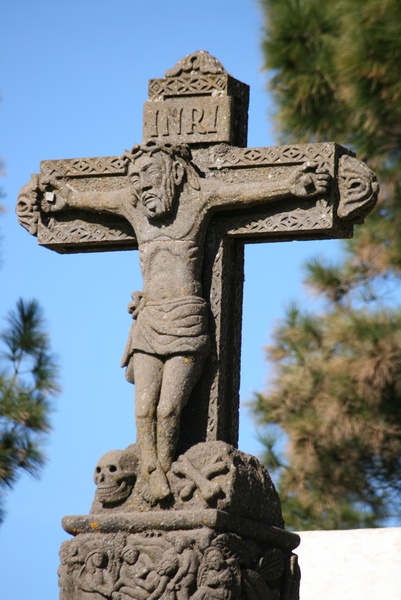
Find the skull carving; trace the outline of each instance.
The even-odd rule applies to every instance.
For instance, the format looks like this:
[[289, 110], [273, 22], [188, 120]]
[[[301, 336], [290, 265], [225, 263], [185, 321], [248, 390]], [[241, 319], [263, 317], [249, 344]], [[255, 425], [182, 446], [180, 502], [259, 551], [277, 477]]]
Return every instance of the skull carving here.
[[101, 457], [96, 466], [94, 474], [94, 481], [97, 486], [96, 497], [99, 502], [105, 507], [118, 505], [125, 501], [131, 493], [135, 484], [138, 460], [137, 455], [133, 452], [117, 450], [113, 450], [108, 452]]

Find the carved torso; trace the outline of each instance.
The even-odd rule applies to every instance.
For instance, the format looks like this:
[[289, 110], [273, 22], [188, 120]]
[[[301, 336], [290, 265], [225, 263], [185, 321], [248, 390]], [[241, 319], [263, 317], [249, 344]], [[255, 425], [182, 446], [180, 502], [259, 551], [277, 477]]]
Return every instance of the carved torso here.
[[140, 262], [144, 285], [143, 294], [148, 300], [157, 301], [182, 296], [202, 296], [202, 290], [200, 278], [203, 254], [200, 247], [191, 241], [183, 240], [163, 240], [161, 241], [153, 241], [141, 244], [139, 248]]
[[131, 224], [135, 232], [138, 242], [141, 270], [144, 284], [143, 293], [147, 299], [155, 301], [182, 296], [202, 296], [201, 275], [204, 251], [204, 242], [208, 221], [207, 203], [201, 194], [182, 193], [177, 201], [172, 214], [158, 220], [151, 221], [145, 214], [141, 204], [127, 206], [127, 201], [124, 207], [124, 215]]

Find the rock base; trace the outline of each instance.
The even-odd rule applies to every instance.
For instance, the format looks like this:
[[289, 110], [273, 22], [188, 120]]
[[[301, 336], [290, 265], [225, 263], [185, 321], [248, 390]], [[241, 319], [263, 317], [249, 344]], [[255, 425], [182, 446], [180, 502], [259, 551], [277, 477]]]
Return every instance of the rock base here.
[[[172, 470], [175, 475], [170, 478], [172, 492], [169, 507], [145, 506], [139, 509], [134, 482], [129, 496], [123, 497], [119, 505], [108, 502], [104, 486], [99, 487], [90, 515], [64, 517], [63, 528], [75, 538], [62, 544], [60, 555], [61, 565], [59, 570], [60, 600], [202, 600], [220, 599], [235, 600], [298, 600], [300, 575], [294, 550], [300, 544], [298, 535], [284, 531], [278, 497], [266, 470], [257, 460], [226, 444], [220, 443], [200, 444], [181, 457]], [[211, 453], [219, 449], [219, 468], [210, 468]], [[255, 518], [250, 518], [253, 505]]]

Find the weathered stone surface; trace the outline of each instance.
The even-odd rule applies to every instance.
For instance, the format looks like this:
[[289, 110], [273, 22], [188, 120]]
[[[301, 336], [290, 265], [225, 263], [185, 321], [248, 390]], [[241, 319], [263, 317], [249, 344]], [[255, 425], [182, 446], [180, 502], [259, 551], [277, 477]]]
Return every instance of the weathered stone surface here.
[[[325, 197], [293, 202], [247, 207], [247, 214], [237, 216], [227, 235], [240, 237], [247, 243], [274, 240], [276, 236], [282, 239], [321, 239], [333, 237], [351, 237], [353, 223], [361, 220], [374, 203], [376, 196], [372, 187], [372, 172], [344, 148], [333, 143], [244, 149], [221, 144], [208, 150], [193, 150], [192, 163], [204, 179], [214, 177], [223, 186], [233, 185], [237, 181], [250, 183], [283, 180], [294, 166], [313, 162], [317, 168], [325, 171], [334, 179]], [[93, 214], [98, 207], [65, 211], [55, 211], [51, 215], [39, 210], [40, 199], [47, 194], [52, 197], [53, 191], [46, 192], [47, 181], [55, 179], [72, 186], [80, 193], [110, 192], [128, 190], [129, 184], [127, 177], [128, 163], [126, 156], [46, 161], [41, 162], [41, 173], [22, 189], [18, 201], [17, 211], [21, 223], [31, 234], [37, 235], [39, 244], [62, 253], [77, 252], [105, 251], [138, 248], [134, 230], [127, 219], [117, 214], [105, 217], [99, 209], [97, 215]]]
[[[171, 493], [166, 476], [176, 455], [179, 444], [181, 414], [200, 376], [214, 340], [209, 322], [209, 303], [203, 292], [203, 269], [207, 232], [214, 214], [249, 209], [287, 199], [303, 203], [310, 198], [314, 204], [319, 197], [322, 203], [330, 181], [330, 174], [316, 163], [305, 162], [284, 171], [279, 167], [280, 175], [265, 178], [232, 176], [230, 170], [218, 169], [216, 178], [203, 175], [192, 161], [189, 146], [160, 145], [149, 142], [125, 154], [127, 186], [104, 190], [103, 184], [88, 186], [86, 177], [74, 185], [52, 175], [50, 179], [51, 191], [35, 188], [36, 197], [42, 192], [40, 211], [52, 226], [54, 214], [71, 211], [83, 211], [116, 215], [127, 220], [135, 232], [140, 256], [143, 279], [143, 291], [134, 293], [129, 308], [133, 323], [122, 362], [128, 380], [136, 384], [136, 410], [137, 442], [141, 451], [142, 478], [147, 480], [150, 493], [157, 502], [163, 500]], [[213, 237], [217, 260], [221, 236], [215, 231]], [[219, 389], [216, 396], [225, 404], [222, 393]], [[213, 421], [208, 418], [208, 426], [213, 427]], [[198, 440], [192, 435], [191, 445]], [[222, 276], [224, 266], [217, 270]], [[37, 186], [36, 177], [32, 185]]]
[[95, 468], [94, 477], [95, 484], [97, 485], [96, 500], [101, 506], [109, 508], [120, 505], [129, 498], [135, 485], [138, 472], [138, 459], [135, 446], [134, 444], [124, 451], [116, 450], [107, 452], [98, 462]]
[[237, 450], [239, 381], [244, 243], [268, 241], [351, 237], [354, 223], [359, 223], [376, 202], [378, 187], [374, 174], [346, 149], [333, 143], [265, 148], [246, 148], [249, 87], [234, 79], [215, 58], [201, 50], [180, 60], [163, 78], [149, 81], [149, 101], [145, 104], [143, 142], [120, 156], [46, 161], [19, 194], [17, 211], [21, 224], [45, 246], [62, 253], [138, 249], [143, 277], [143, 290], [134, 292], [127, 308], [133, 321], [122, 361], [128, 381], [135, 384], [137, 442], [126, 449], [107, 452], [95, 466], [96, 495], [89, 515], [65, 518], [62, 525], [77, 538], [62, 545], [60, 578], [61, 600], [196, 599], [298, 600], [299, 572], [293, 552], [299, 537], [284, 531], [279, 499], [266, 470], [252, 457]]
[[135, 478], [141, 469], [136, 446], [130, 446], [124, 451], [110, 451], [98, 461], [94, 476], [97, 489], [90, 514], [63, 518], [64, 529], [76, 537], [61, 546], [59, 577], [62, 600], [81, 600], [102, 597], [123, 600], [130, 598], [193, 598], [280, 599], [295, 600], [299, 584], [299, 571], [293, 550], [300, 544], [298, 535], [284, 531], [279, 498], [266, 470], [256, 459], [222, 442], [209, 442], [194, 446], [174, 462], [168, 476], [172, 494], [161, 510], [149, 502], [146, 482]]
[[[205, 360], [204, 376], [195, 389], [188, 404], [180, 447], [185, 449], [195, 442], [217, 439], [236, 445], [238, 425], [238, 382], [243, 270], [243, 244], [248, 242], [339, 237], [351, 235], [353, 219], [360, 220], [375, 201], [376, 185], [371, 171], [350, 156], [345, 149], [334, 144], [321, 144], [287, 147], [246, 149], [220, 145], [191, 152], [183, 146], [172, 148], [147, 144], [120, 158], [44, 161], [41, 166], [41, 175], [36, 177], [21, 191], [18, 208], [22, 224], [46, 246], [64, 252], [118, 249], [141, 247], [152, 239], [162, 241], [153, 233], [161, 228], [158, 217], [144, 229], [141, 225], [142, 205], [131, 202], [136, 189], [131, 185], [136, 166], [147, 154], [165, 174], [169, 160], [176, 161], [185, 171], [185, 177], [171, 202], [179, 204], [181, 210], [174, 209], [174, 221], [170, 218], [164, 223], [165, 232], [177, 240], [176, 247], [183, 247], [184, 239], [198, 248], [198, 266], [188, 276], [203, 288], [202, 296], [208, 303], [210, 354]], [[175, 259], [165, 262], [170, 274], [177, 270]], [[181, 289], [194, 287], [184, 280]], [[227, 314], [236, 317], [227, 322]], [[183, 234], [186, 226], [193, 229]], [[175, 295], [172, 289], [164, 292]]]
[[185, 143], [196, 147], [224, 142], [236, 146], [246, 146], [249, 97], [249, 86], [235, 79], [227, 73], [222, 64], [207, 52], [199, 51], [181, 59], [174, 68], [167, 71], [164, 79], [153, 79], [149, 81], [149, 101], [145, 103], [144, 110], [143, 142], [151, 140], [163, 143]]
[[61, 563], [59, 571], [61, 600], [92, 600], [106, 598], [114, 600], [170, 598], [180, 600], [194, 599], [273, 600], [294, 598], [293, 590], [299, 585], [299, 572], [295, 554], [267, 544], [256, 543], [251, 539], [231, 533], [218, 533], [204, 526], [198, 530], [169, 532], [154, 530], [136, 534], [123, 532], [104, 534], [85, 533], [74, 539], [63, 543], [60, 553]]
[[[215, 509], [272, 526], [283, 528], [280, 501], [276, 491], [267, 471], [255, 457], [244, 453], [223, 442], [208, 442], [195, 445], [175, 461], [167, 475], [171, 494], [162, 504], [162, 508], [181, 511]], [[142, 468], [140, 455], [133, 444], [124, 451], [116, 450], [105, 454], [99, 461], [95, 469], [94, 478], [97, 488], [91, 514], [121, 514], [121, 512], [146, 512], [154, 509], [154, 503], [147, 481], [141, 476]]]

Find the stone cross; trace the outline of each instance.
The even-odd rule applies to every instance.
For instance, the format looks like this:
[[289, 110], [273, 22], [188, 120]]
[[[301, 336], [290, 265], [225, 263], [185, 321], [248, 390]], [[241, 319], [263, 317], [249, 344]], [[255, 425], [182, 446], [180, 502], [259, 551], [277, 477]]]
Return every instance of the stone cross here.
[[[219, 61], [203, 50], [182, 58], [163, 78], [149, 81], [149, 99], [144, 106], [143, 142], [122, 156], [43, 161], [38, 174], [21, 190], [17, 211], [21, 223], [44, 246], [61, 253], [139, 249], [145, 289], [134, 293], [129, 307], [134, 323], [123, 359], [129, 381], [135, 380], [138, 439], [142, 453], [164, 435], [166, 448], [147, 454], [144, 476], [149, 478], [151, 491], [158, 500], [169, 494], [158, 474], [159, 462], [167, 473], [175, 456], [199, 442], [220, 440], [237, 446], [244, 244], [251, 243], [352, 237], [353, 224], [361, 222], [376, 200], [378, 188], [373, 173], [348, 150], [333, 143], [257, 148], [246, 148], [249, 87], [230, 76]], [[158, 387], [159, 401], [152, 398], [151, 386]], [[155, 432], [155, 419], [164, 425]], [[164, 369], [163, 381], [158, 375]]]

